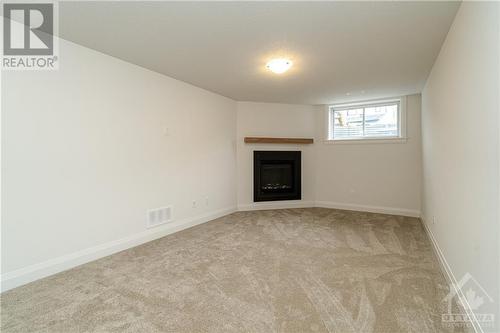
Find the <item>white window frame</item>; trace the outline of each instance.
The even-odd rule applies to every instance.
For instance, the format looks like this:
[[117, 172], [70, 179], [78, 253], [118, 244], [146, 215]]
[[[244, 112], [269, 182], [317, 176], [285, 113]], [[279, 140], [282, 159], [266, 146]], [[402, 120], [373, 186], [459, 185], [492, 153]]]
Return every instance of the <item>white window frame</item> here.
[[[389, 98], [359, 102], [347, 103], [328, 105], [325, 114], [325, 123], [326, 127], [325, 130], [326, 136], [325, 143], [346, 144], [369, 143], [405, 143], [407, 139], [406, 130], [406, 97], [398, 97], [396, 98]], [[334, 110], [338, 111], [341, 110], [347, 110], [352, 108], [380, 106], [390, 104], [394, 104], [396, 101], [398, 104], [398, 136], [362, 137], [334, 139]]]

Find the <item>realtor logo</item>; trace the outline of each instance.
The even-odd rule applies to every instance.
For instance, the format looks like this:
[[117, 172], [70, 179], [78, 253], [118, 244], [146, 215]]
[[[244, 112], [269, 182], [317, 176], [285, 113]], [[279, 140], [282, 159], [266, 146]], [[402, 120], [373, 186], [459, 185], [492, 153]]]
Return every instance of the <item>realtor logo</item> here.
[[29, 69], [54, 69], [57, 62], [54, 33], [56, 33], [55, 16], [56, 3], [40, 3], [3, 3], [3, 48], [2, 69], [20, 69], [24, 70]]
[[[4, 4], [4, 55], [53, 55], [53, 4], [49, 3], [41, 4]], [[17, 22], [21, 24], [11, 24]]]
[[[442, 322], [447, 326], [456, 326], [469, 327], [473, 326], [472, 321], [476, 321], [483, 327], [494, 327], [495, 321], [494, 314], [482, 311], [483, 306], [489, 304], [494, 303], [493, 299], [479, 283], [470, 273], [466, 273], [458, 283], [454, 285], [450, 285], [450, 291], [443, 300], [448, 305], [447, 312], [442, 314]], [[460, 304], [465, 305], [465, 308], [460, 311], [454, 311], [453, 304]]]

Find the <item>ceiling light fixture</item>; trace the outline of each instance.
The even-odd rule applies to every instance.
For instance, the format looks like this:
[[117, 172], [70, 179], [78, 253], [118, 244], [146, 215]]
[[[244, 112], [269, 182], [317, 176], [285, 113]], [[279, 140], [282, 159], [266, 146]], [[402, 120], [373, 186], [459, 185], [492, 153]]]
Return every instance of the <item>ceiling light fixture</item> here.
[[271, 71], [277, 74], [281, 74], [287, 71], [291, 67], [293, 63], [288, 59], [282, 58], [278, 58], [280, 59], [273, 59], [266, 64], [266, 67]]

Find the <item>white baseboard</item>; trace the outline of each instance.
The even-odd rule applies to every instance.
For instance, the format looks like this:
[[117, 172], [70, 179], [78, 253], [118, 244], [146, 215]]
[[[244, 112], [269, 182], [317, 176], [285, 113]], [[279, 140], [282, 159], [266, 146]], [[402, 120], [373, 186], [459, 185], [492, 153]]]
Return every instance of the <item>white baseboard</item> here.
[[263, 202], [259, 202], [248, 204], [238, 204], [238, 211], [266, 210], [275, 209], [303, 208], [307, 208], [314, 207], [314, 201], [302, 201], [299, 200], [295, 201], [283, 201]]
[[405, 216], [414, 217], [420, 217], [420, 210], [415, 210], [398, 208], [388, 207], [374, 206], [354, 204], [331, 202], [327, 201], [315, 201], [315, 207], [327, 208], [347, 210], [367, 212], [376, 213]]
[[415, 210], [398, 208], [353, 204], [341, 203], [326, 201], [276, 201], [272, 202], [261, 202], [246, 204], [238, 204], [238, 211], [264, 210], [273, 209], [305, 208], [315, 207], [337, 209], [357, 211], [396, 215], [415, 217], [420, 217], [420, 210]]
[[1, 290], [2, 292], [28, 283], [75, 267], [139, 245], [165, 236], [209, 221], [232, 213], [236, 211], [236, 207], [230, 207], [199, 216], [184, 219], [146, 230], [140, 233], [93, 247], [89, 248], [63, 256], [7, 273], [1, 275]]
[[432, 231], [429, 227], [424, 216], [421, 216], [421, 220], [425, 230], [431, 241], [432, 246], [435, 254], [438, 259], [441, 269], [448, 283], [453, 289], [458, 296], [460, 304], [466, 313], [468, 317], [472, 324], [472, 327], [476, 333], [484, 333], [471, 307], [461, 289], [457, 288], [458, 284], [458, 281], [446, 259]]

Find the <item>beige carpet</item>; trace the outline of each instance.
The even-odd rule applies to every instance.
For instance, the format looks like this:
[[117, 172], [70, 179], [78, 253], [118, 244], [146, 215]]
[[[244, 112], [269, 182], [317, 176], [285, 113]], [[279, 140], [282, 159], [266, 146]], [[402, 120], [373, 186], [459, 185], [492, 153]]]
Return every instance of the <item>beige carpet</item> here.
[[353, 332], [452, 332], [441, 324], [441, 314], [447, 309], [442, 300], [449, 290], [419, 219], [376, 214], [315, 208], [236, 213], [192, 228], [1, 294], [1, 332], [167, 332]]

